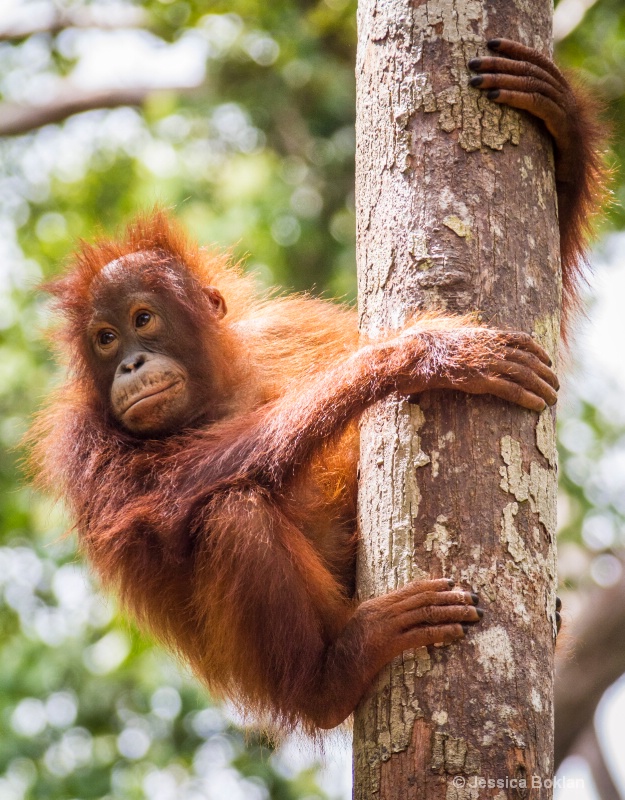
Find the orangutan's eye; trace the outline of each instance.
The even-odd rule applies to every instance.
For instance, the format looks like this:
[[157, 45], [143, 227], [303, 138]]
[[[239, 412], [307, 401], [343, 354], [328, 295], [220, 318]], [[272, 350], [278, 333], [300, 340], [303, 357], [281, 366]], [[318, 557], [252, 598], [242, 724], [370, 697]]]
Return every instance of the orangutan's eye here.
[[109, 330], [104, 330], [99, 332], [97, 339], [98, 343], [102, 348], [106, 348], [113, 344], [116, 340], [116, 336], [115, 333]]
[[153, 318], [152, 313], [145, 311], [139, 311], [135, 316], [134, 324], [136, 328], [140, 328], [144, 327], [150, 323]]

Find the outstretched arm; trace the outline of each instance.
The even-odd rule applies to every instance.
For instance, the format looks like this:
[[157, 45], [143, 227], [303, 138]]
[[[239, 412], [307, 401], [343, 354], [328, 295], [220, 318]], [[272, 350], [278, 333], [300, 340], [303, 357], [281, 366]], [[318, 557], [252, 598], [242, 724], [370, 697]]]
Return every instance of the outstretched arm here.
[[[199, 458], [203, 460], [193, 472], [195, 486], [204, 485], [203, 497], [223, 484], [251, 481], [275, 490], [290, 478], [298, 467], [309, 462], [313, 452], [343, 431], [346, 425], [373, 403], [395, 392], [410, 395], [433, 389], [454, 389], [473, 394], [490, 394], [538, 412], [556, 401], [557, 379], [551, 369], [548, 355], [529, 335], [474, 327], [462, 318], [428, 317], [418, 321], [404, 332], [383, 342], [365, 346], [320, 375], [311, 375], [307, 386], [300, 383], [276, 401], [246, 415], [211, 427], [206, 436], [216, 437], [214, 449], [199, 443]], [[204, 480], [195, 480], [203, 471]]]

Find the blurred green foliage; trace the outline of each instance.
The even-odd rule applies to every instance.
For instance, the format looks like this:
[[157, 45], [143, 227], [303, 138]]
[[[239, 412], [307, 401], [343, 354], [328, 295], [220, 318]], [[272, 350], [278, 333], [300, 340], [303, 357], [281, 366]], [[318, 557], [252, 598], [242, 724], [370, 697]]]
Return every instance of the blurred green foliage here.
[[[153, 94], [142, 112], [128, 108], [93, 111], [0, 143], [0, 674], [0, 798], [104, 798], [166, 800], [170, 798], [322, 798], [312, 754], [309, 767], [295, 767], [289, 757], [238, 725], [229, 710], [214, 707], [180, 667], [136, 633], [94, 589], [75, 551], [62, 511], [27, 487], [19, 471], [17, 447], [30, 415], [59, 378], [40, 336], [47, 312], [33, 285], [58, 270], [76, 238], [114, 230], [133, 213], [158, 201], [172, 207], [197, 239], [231, 248], [256, 273], [260, 285], [310, 290], [352, 300], [355, 296], [353, 165], [354, 117], [355, 0], [237, 0], [233, 2], [189, 0], [141, 2], [155, 50], [183, 42], [201, 55], [207, 78], [199, 88]], [[581, 394], [563, 425], [563, 501], [567, 506], [564, 538], [579, 548], [581, 526], [595, 515], [621, 530], [624, 510], [616, 498], [597, 491], [593, 465], [622, 445], [623, 426]], [[578, 70], [605, 94], [615, 133], [615, 163], [621, 163], [625, 138], [625, 8], [619, 0], [599, 0], [559, 49], [560, 61]], [[0, 42], [0, 93], [4, 100], [20, 102], [54, 93], [57, 83], [75, 72], [88, 49], [110, 39], [110, 59], [115, 60], [115, 32], [66, 30]], [[615, 197], [625, 197], [625, 177], [616, 171]], [[616, 227], [624, 224], [622, 207], [615, 205], [610, 219]], [[621, 541], [597, 538], [600, 553]]]

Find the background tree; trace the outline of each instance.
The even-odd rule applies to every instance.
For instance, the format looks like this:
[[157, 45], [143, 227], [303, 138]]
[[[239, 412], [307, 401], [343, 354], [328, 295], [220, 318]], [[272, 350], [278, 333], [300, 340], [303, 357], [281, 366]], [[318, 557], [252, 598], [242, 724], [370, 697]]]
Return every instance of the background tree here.
[[[77, 236], [90, 236], [99, 225], [112, 231], [134, 211], [160, 199], [171, 206], [196, 237], [234, 247], [236, 256], [246, 255], [261, 284], [318, 291], [352, 300], [355, 296], [353, 152], [355, 33], [356, 9], [354, 0], [238, 0], [234, 3], [183, 0], [131, 3], [15, 1], [3, 7], [0, 36], [0, 122], [22, 120], [19, 136], [5, 128], [0, 148], [0, 675], [0, 797], [5, 798], [79, 798], [321, 797], [320, 779], [330, 795], [339, 796], [338, 778], [315, 778], [305, 759], [296, 768], [294, 747], [271, 756], [261, 741], [238, 729], [227, 709], [214, 709], [184, 674], [104, 603], [89, 582], [61, 512], [27, 490], [19, 475], [17, 445], [30, 413], [58, 378], [38, 333], [47, 311], [32, 286], [57, 269]], [[625, 419], [616, 391], [591, 376], [592, 363], [571, 374], [568, 405], [562, 402], [562, 568], [570, 592], [565, 601], [568, 617], [596, 585], [621, 581], [615, 554], [623, 544], [623, 458]], [[559, 45], [559, 58], [603, 90], [615, 128], [615, 153], [620, 157], [625, 126], [625, 10], [619, 0], [597, 0]], [[562, 0], [555, 13], [570, 26], [570, 0]], [[596, 663], [615, 650], [614, 638], [604, 641]], [[623, 225], [622, 209], [616, 204], [610, 213], [613, 226]], [[617, 201], [625, 190], [619, 166], [614, 185]], [[90, 110], [79, 114], [67, 102], [79, 100]]]

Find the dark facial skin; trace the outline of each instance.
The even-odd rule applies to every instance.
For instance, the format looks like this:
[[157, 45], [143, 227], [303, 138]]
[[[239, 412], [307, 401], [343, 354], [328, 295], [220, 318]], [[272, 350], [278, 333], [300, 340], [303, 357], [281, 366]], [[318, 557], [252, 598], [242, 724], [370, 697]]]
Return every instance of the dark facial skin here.
[[94, 314], [87, 332], [97, 382], [104, 398], [109, 400], [112, 413], [125, 429], [139, 436], [158, 436], [180, 429], [204, 413], [207, 398], [206, 362], [201, 356], [202, 349], [189, 321], [173, 299], [146, 290], [136, 281], [127, 280], [120, 283], [113, 281], [99, 289], [94, 305]]

